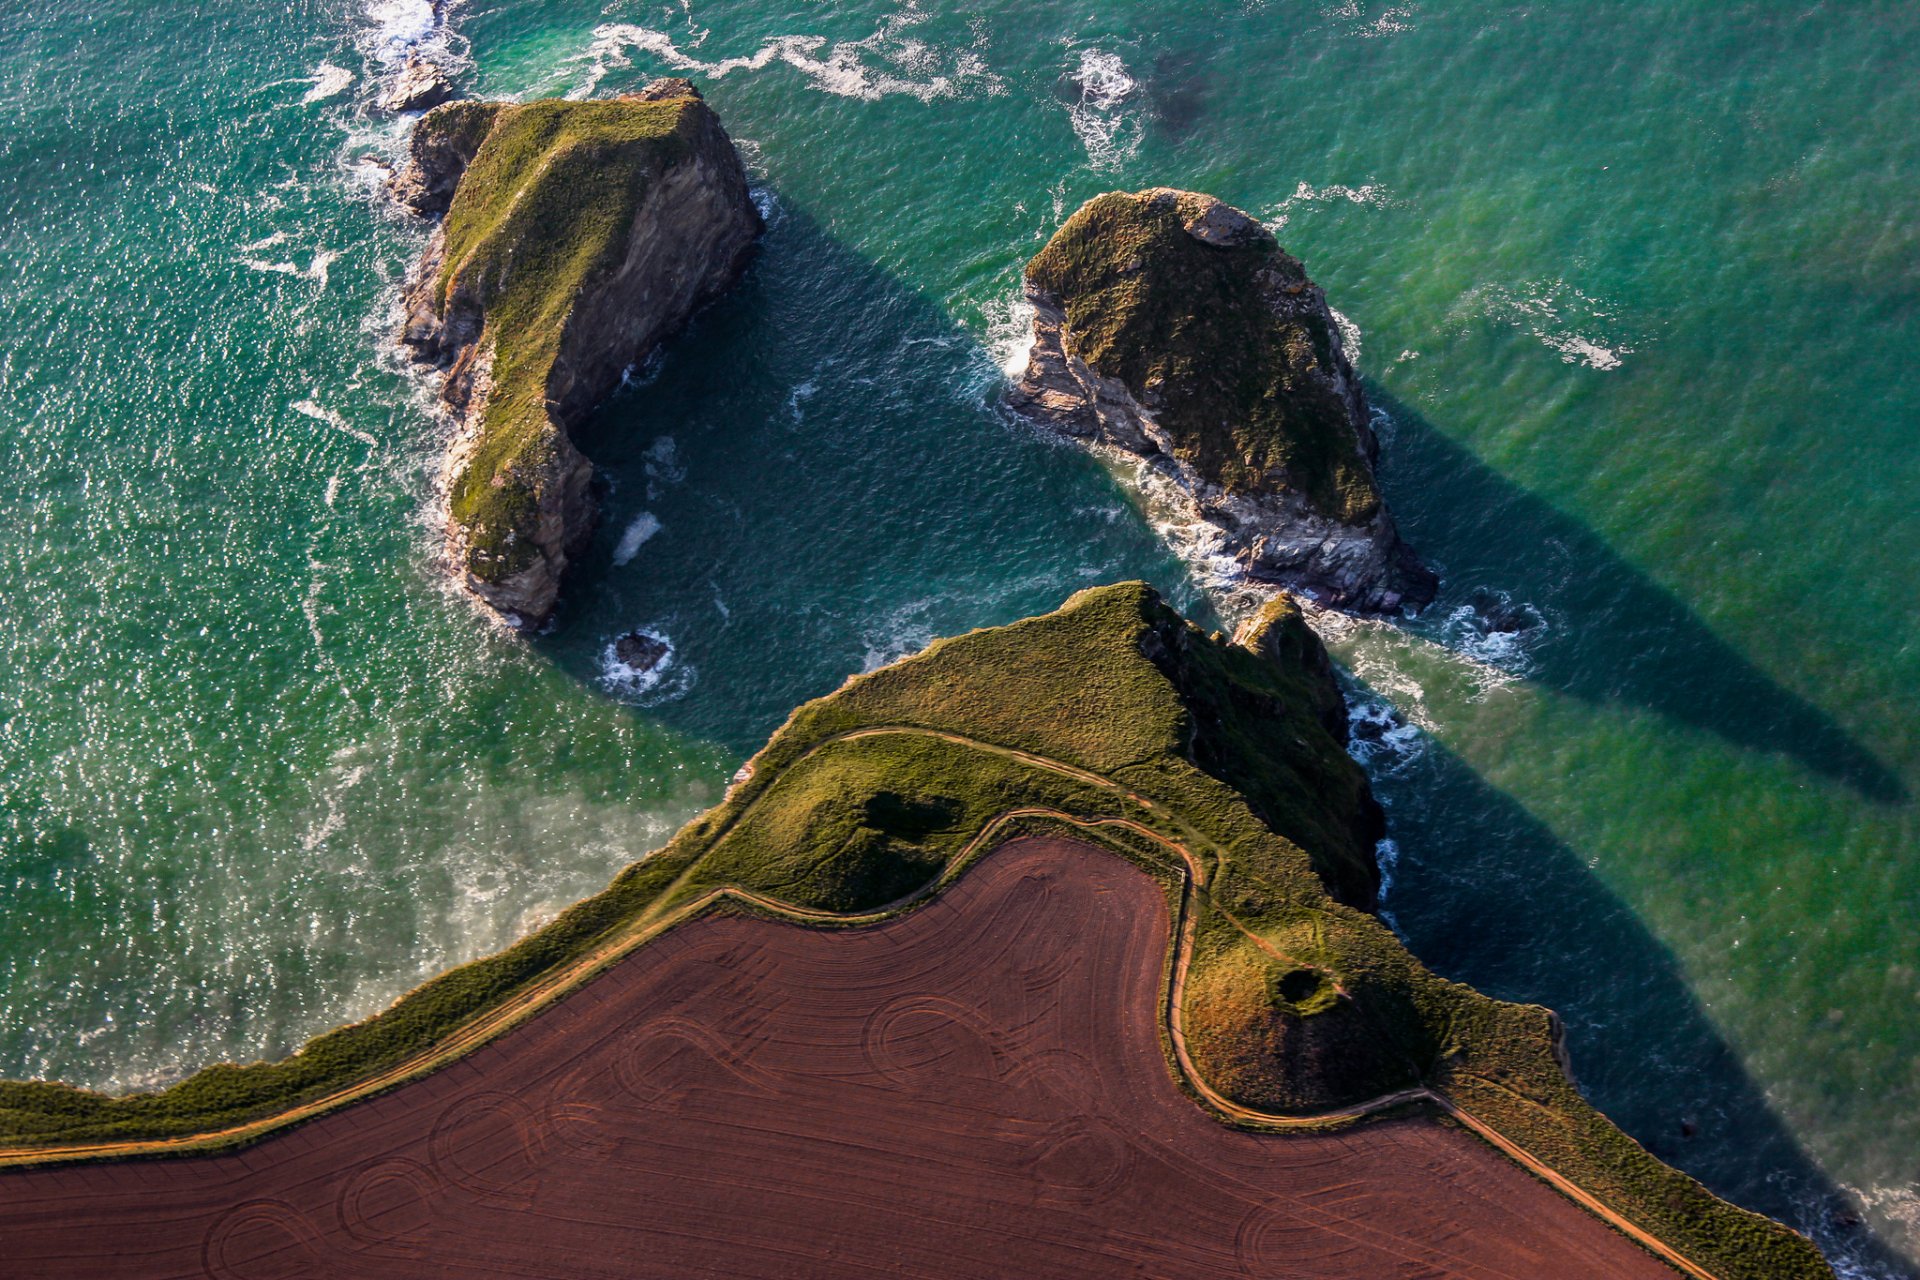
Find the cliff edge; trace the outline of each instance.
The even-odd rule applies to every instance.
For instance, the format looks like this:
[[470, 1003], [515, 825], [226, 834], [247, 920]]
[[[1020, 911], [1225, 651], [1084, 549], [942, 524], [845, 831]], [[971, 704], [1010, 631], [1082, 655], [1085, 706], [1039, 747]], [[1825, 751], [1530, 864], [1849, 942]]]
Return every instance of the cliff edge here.
[[447, 103], [422, 118], [413, 136], [411, 162], [393, 183], [396, 197], [423, 217], [445, 213], [409, 283], [401, 342], [419, 359], [447, 368], [442, 396], [460, 424], [445, 466], [447, 558], [467, 589], [518, 626], [537, 627], [554, 612], [564, 572], [590, 536], [598, 512], [590, 490], [592, 470], [569, 431], [618, 386], [625, 372], [740, 276], [761, 226], [740, 160], [718, 118], [688, 81], [667, 79], [639, 94], [603, 102]]
[[1140, 456], [1165, 471], [1199, 516], [1226, 533], [1227, 548], [1250, 578], [1294, 589], [1332, 607], [1383, 613], [1426, 604], [1437, 581], [1400, 538], [1374, 478], [1379, 449], [1366, 401], [1323, 293], [1259, 222], [1207, 195], [1160, 188], [1097, 196], [1074, 213], [1026, 268], [1026, 293], [1035, 310], [1030, 361], [1009, 399], [1022, 412], [1062, 431]]
[[[1141, 582], [1089, 589], [1050, 614], [945, 640], [796, 709], [720, 802], [612, 883], [507, 950], [442, 975], [370, 1020], [334, 1031], [280, 1062], [210, 1067], [165, 1092], [108, 1097], [45, 1082], [0, 1082], [0, 1167], [217, 1149], [243, 1144], [438, 1070], [532, 1018], [602, 1016], [607, 1006], [566, 997], [695, 919], [739, 910], [827, 930], [890, 921], [954, 887], [997, 848], [1027, 836], [1058, 837], [1125, 858], [1160, 882], [1172, 915], [1156, 1003], [1168, 1070], [1193, 1100], [1226, 1124], [1280, 1133], [1322, 1131], [1383, 1119], [1463, 1127], [1688, 1274], [1730, 1280], [1833, 1280], [1833, 1273], [1805, 1237], [1727, 1203], [1648, 1153], [1587, 1103], [1568, 1075], [1557, 1019], [1545, 1008], [1495, 1000], [1427, 970], [1372, 913], [1374, 812], [1364, 775], [1342, 750], [1341, 698], [1318, 640], [1281, 598], [1231, 640], [1188, 623]], [[678, 1033], [658, 1022], [589, 1023], [567, 1035], [612, 1041], [645, 1028], [656, 1046]], [[756, 970], [728, 963], [715, 968], [736, 1010]], [[917, 1001], [876, 1003], [859, 1015], [870, 1030], [891, 1010], [939, 1011]], [[1018, 1009], [1053, 998], [1052, 974], [1036, 973]], [[834, 997], [854, 1010], [883, 990], [864, 981]], [[986, 1073], [1015, 1096], [1029, 1078], [997, 1066]], [[1020, 889], [1029, 908], [1054, 891], [1036, 879]], [[500, 1061], [491, 1047], [462, 1071], [493, 1072]], [[1589, 1274], [1558, 1257], [1541, 1274]], [[965, 962], [991, 963], [964, 933]], [[1075, 965], [1105, 962], [1074, 943]], [[1103, 1146], [1085, 1157], [1113, 1167]]]

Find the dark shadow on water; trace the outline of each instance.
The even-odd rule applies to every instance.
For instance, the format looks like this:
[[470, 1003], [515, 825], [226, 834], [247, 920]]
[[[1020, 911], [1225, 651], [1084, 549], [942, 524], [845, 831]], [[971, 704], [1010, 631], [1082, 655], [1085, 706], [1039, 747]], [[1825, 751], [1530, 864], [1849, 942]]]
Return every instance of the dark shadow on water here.
[[[1750, 750], [1780, 754], [1881, 804], [1902, 804], [1910, 797], [1902, 780], [1826, 713], [1780, 685], [1720, 638], [1678, 598], [1620, 557], [1587, 527], [1495, 472], [1405, 404], [1372, 385], [1368, 395], [1394, 421], [1384, 480], [1404, 532], [1420, 553], [1443, 569], [1443, 594], [1414, 630], [1443, 635], [1450, 612], [1479, 601], [1482, 612], [1497, 616], [1529, 604], [1545, 616], [1546, 628], [1529, 646], [1531, 680], [1588, 702], [1642, 707]], [[1504, 625], [1522, 626], [1530, 619], [1510, 616]]]
[[1166, 50], [1154, 57], [1147, 84], [1155, 129], [1169, 141], [1179, 142], [1197, 133], [1204, 125], [1215, 83], [1211, 64], [1216, 50], [1210, 45], [1202, 48]]
[[[833, 690], [850, 674], [918, 649], [931, 639], [1051, 610], [1079, 587], [1145, 577], [1185, 610], [1207, 612], [1184, 567], [1145, 523], [1130, 517], [1110, 476], [1082, 449], [1039, 433], [996, 409], [1002, 378], [993, 357], [943, 310], [844, 244], [804, 211], [780, 201], [749, 275], [669, 345], [651, 380], [605, 405], [577, 434], [600, 477], [603, 517], [593, 545], [567, 582], [556, 627], [535, 643], [566, 672], [606, 687], [605, 651], [622, 632], [641, 627], [670, 638], [675, 661], [653, 690], [608, 689], [650, 718], [745, 754], [755, 751], [798, 702]], [[643, 518], [659, 525], [639, 546], [620, 546]]]
[[1574, 849], [1434, 739], [1425, 737], [1422, 754], [1378, 782], [1400, 857], [1385, 906], [1414, 953], [1436, 971], [1500, 998], [1545, 1004], [1565, 1020], [1574, 1072], [1587, 1098], [1658, 1157], [1687, 1171], [1722, 1195], [1812, 1235], [1830, 1257], [1869, 1267], [1871, 1276], [1906, 1276], [1911, 1264], [1851, 1219], [1848, 1200], [1797, 1143], [1699, 1006], [1671, 952], [1594, 876]]

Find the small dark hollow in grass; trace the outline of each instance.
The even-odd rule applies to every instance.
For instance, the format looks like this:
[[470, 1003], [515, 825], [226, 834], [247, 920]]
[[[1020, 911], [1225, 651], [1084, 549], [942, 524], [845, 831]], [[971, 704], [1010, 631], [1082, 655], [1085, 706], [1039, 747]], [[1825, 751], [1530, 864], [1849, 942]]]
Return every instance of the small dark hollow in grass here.
[[912, 799], [890, 791], [879, 791], [867, 800], [863, 825], [911, 841], [916, 841], [935, 831], [950, 827], [962, 816], [963, 807], [951, 798], [939, 797], [923, 800]]
[[1288, 1003], [1297, 1005], [1307, 1002], [1321, 990], [1322, 976], [1314, 970], [1302, 968], [1289, 971], [1280, 977], [1276, 985], [1279, 995]]

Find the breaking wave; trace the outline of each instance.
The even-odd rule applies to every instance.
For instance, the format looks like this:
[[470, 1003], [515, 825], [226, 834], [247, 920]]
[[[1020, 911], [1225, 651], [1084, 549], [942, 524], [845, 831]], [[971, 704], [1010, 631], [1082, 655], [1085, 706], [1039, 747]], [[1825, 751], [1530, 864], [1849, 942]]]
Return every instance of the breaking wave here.
[[1136, 154], [1144, 136], [1144, 122], [1136, 107], [1139, 85], [1119, 55], [1093, 48], [1080, 49], [1077, 65], [1066, 77], [1078, 91], [1078, 100], [1068, 105], [1070, 122], [1094, 169], [1105, 170], [1117, 168]]
[[697, 669], [680, 659], [677, 649], [665, 631], [653, 626], [635, 628], [634, 633], [663, 645], [665, 653], [651, 666], [634, 666], [622, 661], [618, 652], [620, 637], [610, 639], [602, 649], [600, 683], [605, 690], [619, 701], [643, 706], [656, 705], [682, 696], [694, 686]]
[[631, 23], [605, 23], [596, 28], [589, 48], [569, 63], [586, 63], [586, 74], [567, 96], [574, 98], [590, 97], [610, 71], [631, 68], [633, 50], [641, 51], [669, 70], [718, 79], [739, 71], [758, 71], [777, 64], [799, 71], [815, 89], [833, 95], [869, 101], [902, 94], [927, 102], [978, 91], [991, 95], [1004, 92], [1004, 82], [990, 70], [979, 51], [979, 45], [948, 51], [909, 33], [930, 15], [911, 6], [882, 20], [875, 32], [858, 40], [834, 42], [820, 35], [791, 35], [775, 37], [750, 54], [709, 61], [691, 55], [664, 31]]
[[1617, 369], [1636, 347], [1610, 332], [1618, 327], [1618, 310], [1561, 279], [1528, 281], [1515, 288], [1487, 284], [1468, 291], [1453, 308], [1456, 319], [1476, 314], [1526, 332], [1557, 353], [1564, 363], [1578, 363], [1603, 372]]
[[658, 518], [651, 513], [643, 511], [636, 516], [624, 530], [613, 554], [612, 561], [615, 566], [625, 566], [635, 558], [643, 544], [656, 534], [662, 526]]

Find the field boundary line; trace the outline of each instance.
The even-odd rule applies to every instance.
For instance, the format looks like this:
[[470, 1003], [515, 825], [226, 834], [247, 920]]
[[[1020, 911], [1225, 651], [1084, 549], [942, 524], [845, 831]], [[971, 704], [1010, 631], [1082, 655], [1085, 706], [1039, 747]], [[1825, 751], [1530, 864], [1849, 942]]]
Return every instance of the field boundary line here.
[[[117, 1158], [189, 1153], [258, 1139], [409, 1083], [469, 1054], [582, 987], [650, 941], [730, 900], [796, 923], [850, 928], [883, 923], [933, 897], [968, 871], [984, 845], [1010, 823], [1026, 817], [1047, 818], [1087, 831], [1106, 826], [1124, 827], [1176, 853], [1183, 867], [1179, 922], [1172, 922], [1173, 969], [1167, 989], [1167, 1030], [1182, 1077], [1208, 1106], [1229, 1119], [1259, 1130], [1318, 1129], [1412, 1103], [1432, 1103], [1547, 1184], [1694, 1280], [1721, 1280], [1432, 1087], [1420, 1085], [1311, 1115], [1286, 1116], [1244, 1107], [1219, 1094], [1200, 1075], [1187, 1049], [1180, 1011], [1198, 923], [1195, 900], [1208, 884], [1204, 865], [1187, 846], [1125, 816], [1083, 817], [1045, 806], [1019, 806], [994, 815], [952, 857], [945, 872], [911, 894], [866, 913], [838, 913], [803, 907], [737, 886], [718, 886], [660, 915], [644, 910], [629, 928], [475, 1016], [424, 1051], [322, 1097], [229, 1128], [168, 1138], [76, 1145], [0, 1149], [0, 1170]], [[893, 734], [935, 738], [1017, 761], [1112, 792], [1156, 814], [1167, 811], [1108, 777], [1051, 758], [941, 730], [893, 724], [849, 730], [819, 740], [785, 766], [786, 770], [840, 742]], [[774, 789], [771, 783], [747, 801], [710, 840], [699, 858], [661, 892], [661, 901], [669, 900], [704, 860]], [[1216, 904], [1230, 923], [1276, 958], [1283, 958]], [[1226, 851], [1174, 819], [1192, 838], [1210, 845], [1222, 862]]]

